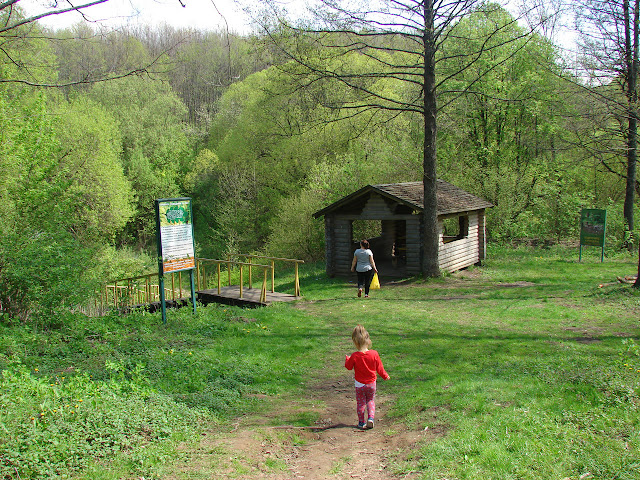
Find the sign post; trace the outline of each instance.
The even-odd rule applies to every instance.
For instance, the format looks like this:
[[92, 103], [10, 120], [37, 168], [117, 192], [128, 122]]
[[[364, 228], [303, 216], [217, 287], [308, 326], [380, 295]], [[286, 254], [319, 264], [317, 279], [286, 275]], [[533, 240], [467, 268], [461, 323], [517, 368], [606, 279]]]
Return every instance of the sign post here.
[[192, 219], [192, 206], [190, 198], [174, 198], [172, 199], [159, 199], [155, 201], [158, 255], [159, 281], [160, 297], [163, 323], [166, 324], [166, 304], [164, 288], [164, 275], [168, 273], [189, 270], [193, 308], [194, 314], [196, 310], [195, 287], [194, 279], [195, 259], [195, 244]]
[[581, 261], [582, 251], [582, 246], [597, 246], [601, 247], [601, 262], [604, 262], [604, 251], [606, 228], [606, 210], [596, 209], [582, 209], [581, 213], [580, 246], [579, 261]]

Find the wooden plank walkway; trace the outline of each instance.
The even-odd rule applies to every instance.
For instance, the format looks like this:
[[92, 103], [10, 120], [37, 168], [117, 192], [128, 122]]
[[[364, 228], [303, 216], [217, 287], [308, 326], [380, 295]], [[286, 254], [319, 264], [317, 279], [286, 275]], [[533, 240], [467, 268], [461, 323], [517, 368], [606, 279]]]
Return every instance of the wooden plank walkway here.
[[222, 287], [218, 295], [218, 288], [212, 289], [196, 291], [196, 297], [198, 301], [204, 304], [213, 303], [218, 303], [232, 305], [253, 307], [262, 306], [267, 306], [274, 302], [283, 302], [293, 301], [301, 298], [294, 295], [276, 292], [271, 292], [267, 289], [265, 302], [260, 302], [261, 289], [252, 288], [252, 289], [243, 287], [243, 298], [240, 298], [240, 291], [239, 286]]

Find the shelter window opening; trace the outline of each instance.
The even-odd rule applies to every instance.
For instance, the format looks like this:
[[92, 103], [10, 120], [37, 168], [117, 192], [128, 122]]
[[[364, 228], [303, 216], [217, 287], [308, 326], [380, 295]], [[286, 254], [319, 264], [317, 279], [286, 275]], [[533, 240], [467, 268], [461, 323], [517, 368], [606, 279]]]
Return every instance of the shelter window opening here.
[[469, 217], [465, 214], [460, 216], [444, 218], [442, 221], [442, 235], [443, 243], [448, 243], [467, 238], [469, 234]]

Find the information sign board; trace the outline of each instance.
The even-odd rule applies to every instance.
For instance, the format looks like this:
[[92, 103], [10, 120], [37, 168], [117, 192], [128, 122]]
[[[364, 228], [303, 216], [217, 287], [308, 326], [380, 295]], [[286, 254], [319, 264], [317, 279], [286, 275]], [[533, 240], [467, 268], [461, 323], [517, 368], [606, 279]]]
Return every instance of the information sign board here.
[[195, 244], [193, 231], [191, 198], [174, 198], [172, 199], [159, 199], [155, 201], [157, 236], [160, 300], [163, 323], [166, 323], [166, 306], [164, 284], [164, 274], [188, 270], [190, 275], [191, 296], [194, 314], [196, 310], [196, 303], [194, 277], [193, 271], [196, 267], [195, 256]]
[[193, 225], [191, 219], [191, 200], [186, 198], [176, 199], [157, 200], [157, 205], [159, 232], [159, 242], [162, 270], [163, 274], [195, 268], [195, 252], [193, 230]]
[[582, 209], [581, 213], [580, 232], [580, 259], [581, 261], [582, 246], [594, 246], [601, 247], [602, 250], [601, 261], [604, 261], [604, 250], [606, 230], [606, 210], [600, 209]]

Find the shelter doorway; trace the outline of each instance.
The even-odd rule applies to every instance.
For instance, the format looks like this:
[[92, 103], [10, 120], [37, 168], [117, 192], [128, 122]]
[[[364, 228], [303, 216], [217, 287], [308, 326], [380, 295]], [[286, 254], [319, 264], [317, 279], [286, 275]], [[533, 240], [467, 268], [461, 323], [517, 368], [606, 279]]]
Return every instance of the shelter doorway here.
[[378, 270], [384, 277], [401, 277], [406, 276], [407, 230], [407, 222], [403, 220], [371, 220], [357, 219], [351, 221], [351, 242], [353, 251], [358, 248], [360, 240], [368, 238]]

